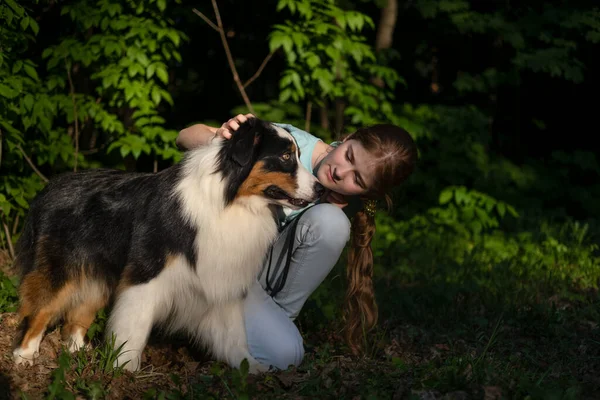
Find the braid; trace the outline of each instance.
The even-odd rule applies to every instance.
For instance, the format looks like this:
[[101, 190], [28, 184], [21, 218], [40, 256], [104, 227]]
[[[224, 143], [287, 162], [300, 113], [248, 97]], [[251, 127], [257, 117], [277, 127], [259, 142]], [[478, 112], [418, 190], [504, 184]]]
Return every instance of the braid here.
[[361, 210], [355, 216], [352, 223], [351, 244], [348, 253], [348, 259], [347, 272], [348, 286], [345, 301], [344, 317], [346, 322], [345, 333], [346, 340], [353, 354], [359, 354], [363, 348], [362, 344], [363, 332], [369, 331], [375, 326], [378, 316], [378, 310], [375, 298], [372, 279], [373, 273], [373, 255], [371, 247], [371, 242], [375, 232], [375, 224], [374, 217]]

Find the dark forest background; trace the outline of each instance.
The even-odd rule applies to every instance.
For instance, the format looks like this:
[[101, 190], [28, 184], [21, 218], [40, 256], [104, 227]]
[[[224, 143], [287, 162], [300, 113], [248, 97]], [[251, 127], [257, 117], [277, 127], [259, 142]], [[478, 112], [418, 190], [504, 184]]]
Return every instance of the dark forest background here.
[[[251, 377], [205, 360], [197, 371], [177, 370], [176, 377], [153, 380], [152, 388], [133, 380], [123, 386], [152, 397], [194, 398], [194, 388], [208, 396], [254, 397], [285, 396], [364, 398], [596, 398], [600, 392], [599, 371], [600, 342], [598, 298], [600, 219], [600, 167], [596, 148], [599, 77], [600, 10], [596, 1], [396, 0], [327, 0], [227, 1], [107, 0], [49, 1], [3, 0], [0, 6], [0, 240], [6, 266], [1, 274], [0, 311], [10, 314], [16, 309], [18, 281], [10, 267], [28, 203], [50, 178], [65, 171], [107, 167], [149, 172], [167, 168], [182, 157], [174, 142], [179, 130], [199, 121], [217, 127], [237, 113], [253, 112], [261, 118], [295, 125], [329, 141], [363, 125], [391, 121], [411, 131], [419, 146], [420, 164], [408, 183], [394, 192], [394, 209], [378, 212], [374, 244], [376, 288], [381, 318], [376, 331], [365, 335], [366, 356], [352, 359], [339, 336], [344, 286], [344, 258], [310, 300], [298, 322], [306, 341], [307, 355], [302, 367], [268, 377]], [[88, 372], [47, 375], [38, 392], [110, 396], [111, 387], [122, 384], [113, 371], [100, 374], [89, 365]], [[97, 342], [106, 316], [100, 315], [91, 341]], [[70, 371], [74, 361], [66, 358], [58, 370]], [[233, 80], [232, 64], [240, 81]]]

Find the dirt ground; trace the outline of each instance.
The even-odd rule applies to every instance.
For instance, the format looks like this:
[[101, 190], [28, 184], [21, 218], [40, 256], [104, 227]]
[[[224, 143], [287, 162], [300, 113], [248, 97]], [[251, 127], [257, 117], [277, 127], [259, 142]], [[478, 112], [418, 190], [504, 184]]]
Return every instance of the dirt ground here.
[[[148, 346], [144, 353], [143, 363], [145, 367], [136, 377], [125, 371], [119, 377], [114, 377], [94, 371], [92, 365], [85, 366], [82, 373], [77, 373], [73, 370], [66, 373], [66, 386], [77, 384], [77, 378], [82, 378], [86, 381], [99, 381], [108, 388], [108, 395], [104, 398], [115, 399], [140, 399], [146, 391], [152, 388], [159, 390], [166, 390], [174, 386], [168, 375], [175, 373], [184, 379], [188, 376], [198, 373], [203, 364], [209, 364], [197, 356], [192, 355], [186, 346], [174, 344], [154, 344]], [[22, 398], [20, 393], [24, 393], [30, 399], [39, 399], [44, 398], [50, 384], [53, 380], [52, 372], [58, 368], [58, 357], [61, 351], [60, 332], [58, 328], [47, 333], [44, 337], [40, 346], [40, 353], [33, 366], [14, 365], [12, 358], [13, 343], [18, 323], [17, 315], [13, 313], [0, 314], [0, 399]], [[88, 349], [88, 360], [90, 354]]]

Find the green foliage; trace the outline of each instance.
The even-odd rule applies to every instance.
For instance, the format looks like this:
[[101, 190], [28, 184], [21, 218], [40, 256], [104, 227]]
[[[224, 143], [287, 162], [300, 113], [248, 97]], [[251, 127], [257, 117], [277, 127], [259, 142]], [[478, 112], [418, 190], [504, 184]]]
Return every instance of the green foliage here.
[[[61, 7], [61, 16], [72, 29], [55, 45], [45, 48], [41, 55], [33, 55], [45, 61], [45, 67], [29, 60], [29, 49], [40, 29], [23, 2], [8, 1], [0, 6], [0, 12], [5, 22], [0, 29], [3, 47], [0, 57], [0, 140], [4, 149], [0, 149], [0, 167], [8, 172], [1, 177], [0, 210], [4, 220], [11, 227], [22, 222], [29, 202], [43, 186], [45, 180], [32, 170], [31, 163], [50, 175], [74, 168], [101, 166], [99, 162], [85, 156], [83, 150], [90, 154], [102, 150], [103, 155], [118, 150], [118, 158], [104, 160], [104, 166], [121, 167], [125, 157], [139, 158], [143, 155], [155, 160], [177, 161], [181, 156], [175, 147], [176, 131], [164, 128], [165, 120], [162, 115], [166, 104], [173, 106], [173, 99], [167, 89], [170, 64], [182, 61], [178, 48], [188, 36], [173, 28], [174, 21], [165, 16], [167, 2], [159, 0], [135, 1], [83, 0]], [[80, 142], [84, 140], [93, 148], [83, 149]], [[3, 230], [0, 237], [4, 243], [7, 239]], [[32, 154], [31, 160], [27, 162], [26, 154]]]
[[18, 293], [17, 289], [18, 285], [18, 279], [15, 277], [11, 277], [7, 276], [2, 272], [0, 270], [0, 313], [8, 312], [12, 312], [16, 311], [16, 306], [18, 299]]
[[65, 375], [66, 371], [70, 370], [72, 360], [70, 354], [64, 350], [58, 357], [58, 368], [55, 369], [52, 374], [53, 378], [52, 382], [49, 386], [47, 399], [50, 400], [56, 399], [61, 400], [74, 400], [75, 396], [66, 388], [66, 380]]
[[[379, 120], [394, 118], [390, 101], [394, 98], [393, 91], [398, 83], [405, 83], [396, 71], [382, 63], [382, 58], [377, 56], [372, 45], [368, 44], [363, 32], [366, 27], [375, 28], [371, 18], [361, 12], [344, 10], [332, 0], [279, 0], [277, 11], [287, 9], [295, 19], [274, 26], [269, 39], [269, 46], [272, 51], [282, 48], [285, 54], [287, 66], [281, 75], [279, 100], [283, 103], [292, 100], [295, 104], [306, 99], [319, 106], [342, 98], [349, 103], [345, 112], [351, 119], [352, 124], [369, 124]], [[387, 89], [383, 90], [372, 83], [373, 77], [385, 81]]]
[[104, 331], [108, 317], [105, 308], [101, 308], [98, 312], [94, 321], [88, 329], [86, 336], [90, 342], [98, 342], [102, 339], [100, 337], [104, 332]]
[[[174, 22], [163, 18], [165, 3], [160, 1], [134, 2], [112, 2], [108, 0], [91, 1], [83, 0], [72, 5], [63, 7], [60, 14], [68, 15], [73, 22], [82, 28], [82, 33], [89, 29], [99, 33], [84, 38], [68, 37], [56, 46], [45, 50], [43, 56], [47, 61], [50, 74], [49, 85], [64, 85], [64, 59], [69, 65], [80, 65], [88, 70], [89, 76], [97, 84], [92, 93], [75, 101], [83, 105], [77, 109], [79, 122], [84, 125], [90, 119], [112, 136], [107, 151], [119, 149], [122, 158], [131, 153], [137, 159], [142, 153], [167, 160], [179, 158], [173, 146], [177, 132], [163, 128], [165, 120], [159, 115], [158, 108], [165, 101], [173, 106], [172, 97], [164, 87], [168, 82], [167, 63], [171, 60], [182, 61], [177, 48], [188, 37], [171, 27]], [[128, 119], [124, 124], [114, 115], [106, 111], [107, 107], [120, 109]], [[66, 119], [72, 123], [74, 115], [68, 114]]]
[[[598, 221], [600, 186], [588, 184], [600, 177], [600, 164], [594, 151], [560, 149], [541, 159], [516, 161], [494, 151], [493, 135], [525, 137], [535, 131], [508, 132], [494, 126], [503, 89], [539, 90], [558, 77], [565, 84], [582, 83], [590, 67], [583, 62], [600, 39], [599, 9], [552, 3], [495, 3], [493, 7], [462, 0], [421, 0], [405, 4], [398, 22], [416, 19], [403, 30], [425, 25], [411, 37], [404, 35], [399, 51], [377, 52], [371, 42], [378, 21], [363, 12], [372, 1], [280, 0], [272, 13], [281, 18], [268, 37], [270, 50], [284, 55], [284, 68], [276, 71], [279, 90], [269, 79], [262, 89], [255, 83], [249, 96], [262, 102], [252, 104], [261, 118], [305, 127], [308, 101], [315, 107], [343, 103], [345, 130], [385, 120], [406, 128], [417, 140], [420, 158], [416, 175], [395, 192], [396, 206], [388, 213], [378, 212], [374, 248], [374, 280], [380, 311], [379, 329], [364, 336], [368, 353], [364, 359], [350, 359], [337, 331], [345, 287], [345, 257], [341, 258], [333, 273], [312, 295], [298, 320], [308, 350], [300, 369], [259, 378], [247, 375], [247, 365], [232, 370], [215, 362], [209, 372], [185, 378], [171, 373], [172, 390], [150, 389], [143, 398], [275, 398], [287, 395], [310, 397], [426, 397], [441, 392], [471, 393], [476, 399], [489, 387], [500, 387], [505, 398], [578, 398], [594, 391], [587, 377], [597, 375], [596, 359], [588, 355], [598, 341], [598, 289], [600, 270]], [[46, 34], [36, 21], [44, 12], [34, 2], [6, 0], [0, 6], [0, 144], [0, 211], [15, 241], [30, 200], [45, 184], [24, 155], [48, 177], [64, 171], [95, 166], [121, 167], [135, 160], [173, 162], [180, 156], [173, 146], [176, 132], [165, 127], [167, 115], [187, 78], [173, 84], [173, 65], [182, 62], [180, 51], [190, 24], [183, 17], [176, 27], [170, 11], [175, 2], [155, 1], [80, 0], [61, 7], [62, 36], [40, 51], [35, 43]], [[117, 352], [108, 343], [90, 352], [80, 351], [69, 363], [62, 354], [48, 391], [53, 398], [74, 398], [70, 390], [89, 399], [108, 396], [111, 379], [121, 373], [112, 369]], [[429, 83], [411, 77], [409, 92], [402, 76], [432, 77], [432, 55], [440, 55], [438, 73], [450, 84], [437, 94], [424, 93]], [[16, 279], [0, 275], [0, 312], [14, 311], [17, 298]], [[519, 105], [541, 132], [553, 129], [534, 107]], [[96, 343], [105, 325], [107, 316], [100, 312], [87, 337]], [[227, 31], [233, 49], [247, 32], [232, 22]], [[472, 47], [476, 60], [448, 59], [456, 50]], [[313, 125], [309, 130], [327, 141], [333, 140], [330, 129]], [[75, 130], [82, 138], [76, 159]], [[249, 60], [238, 56], [236, 66], [243, 68]], [[538, 86], [524, 82], [530, 76], [543, 83]], [[73, 383], [64, 374], [72, 370], [76, 376]], [[220, 43], [206, 51], [209, 58]], [[0, 236], [6, 244], [5, 230], [0, 228]], [[506, 112], [504, 118], [522, 118]], [[247, 111], [240, 105], [233, 113]], [[184, 71], [197, 68], [192, 62]]]
[[[0, 219], [11, 228], [16, 218], [23, 218], [29, 202], [42, 185], [42, 181], [28, 170], [22, 149], [25, 145], [23, 132], [25, 124], [29, 124], [34, 119], [29, 115], [40, 116], [47, 116], [45, 89], [41, 87], [35, 63], [24, 56], [30, 42], [39, 30], [39, 26], [26, 8], [12, 0], [0, 3], [0, 39], [2, 43], [2, 51], [0, 51], [0, 167], [3, 171], [9, 171], [13, 173], [1, 173], [0, 182]], [[5, 230], [0, 230], [0, 242], [4, 243], [7, 239]], [[34, 105], [33, 98], [39, 98], [41, 102]], [[42, 119], [47, 123], [47, 119]]]
[[581, 83], [584, 79], [585, 66], [581, 59], [585, 52], [585, 47], [579, 42], [582, 37], [590, 46], [600, 42], [600, 8], [589, 9], [546, 3], [540, 6], [514, 4], [506, 8], [496, 8], [486, 12], [476, 11], [472, 2], [461, 0], [447, 0], [443, 1], [419, 0], [414, 5], [424, 18], [446, 20], [454, 27], [456, 35], [476, 35], [491, 38], [496, 54], [509, 54], [506, 66], [490, 66], [474, 73], [461, 71], [454, 85], [459, 92], [487, 92], [505, 84], [518, 84], [515, 71], [529, 71], [567, 80], [574, 83]]

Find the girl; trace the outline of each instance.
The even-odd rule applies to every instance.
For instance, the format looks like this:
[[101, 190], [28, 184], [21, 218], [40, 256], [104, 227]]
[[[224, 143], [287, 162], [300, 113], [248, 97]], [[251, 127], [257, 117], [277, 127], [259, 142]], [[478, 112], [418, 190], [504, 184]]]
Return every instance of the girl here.
[[[291, 365], [300, 365], [304, 355], [303, 340], [293, 321], [298, 315], [306, 300], [325, 278], [337, 262], [347, 242], [351, 238], [347, 270], [348, 285], [344, 315], [346, 323], [345, 334], [348, 345], [355, 355], [361, 350], [362, 333], [374, 327], [378, 318], [372, 283], [373, 259], [370, 243], [375, 231], [374, 200], [383, 199], [390, 205], [389, 190], [404, 181], [413, 171], [417, 158], [417, 149], [411, 136], [403, 129], [389, 123], [363, 128], [349, 135], [341, 142], [335, 142], [329, 145], [309, 133], [286, 124], [276, 124], [291, 133], [297, 141], [300, 151], [300, 161], [328, 190], [322, 201], [299, 211], [281, 211], [283, 224], [280, 235], [267, 256], [257, 282], [250, 290], [244, 304], [245, 323], [248, 347], [252, 356], [264, 365], [284, 369]], [[255, 116], [248, 114], [234, 117], [218, 128], [197, 124], [181, 130], [176, 144], [185, 150], [206, 144], [217, 135], [228, 140], [241, 123]]]

